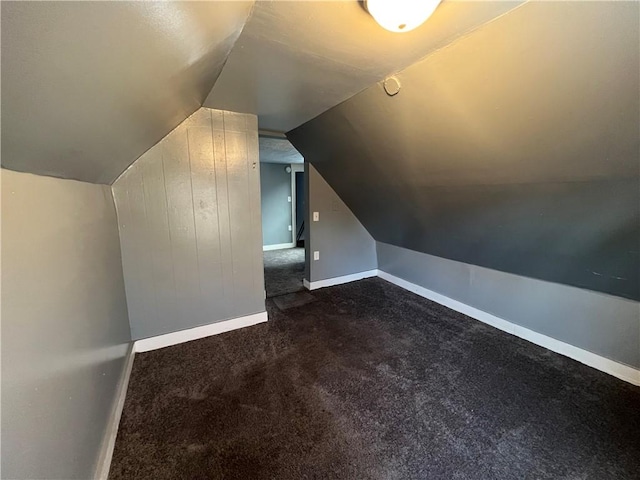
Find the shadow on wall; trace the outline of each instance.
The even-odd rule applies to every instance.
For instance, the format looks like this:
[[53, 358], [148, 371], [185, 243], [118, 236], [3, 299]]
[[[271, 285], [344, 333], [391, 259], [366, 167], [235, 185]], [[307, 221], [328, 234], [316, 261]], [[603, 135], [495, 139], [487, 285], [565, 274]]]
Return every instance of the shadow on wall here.
[[637, 133], [640, 122], [640, 15], [638, 2], [530, 2], [399, 73], [402, 90], [391, 98], [377, 84], [292, 131], [287, 137], [329, 183], [376, 240], [461, 262], [640, 300], [640, 140]]
[[[307, 247], [305, 279], [312, 282], [359, 273], [376, 269], [377, 265], [375, 242], [373, 238], [347, 206], [312, 165], [306, 162], [305, 173], [307, 196], [307, 215], [309, 227], [305, 232], [305, 243]], [[318, 220], [314, 221], [314, 213], [318, 214]], [[316, 252], [319, 259], [314, 260]]]

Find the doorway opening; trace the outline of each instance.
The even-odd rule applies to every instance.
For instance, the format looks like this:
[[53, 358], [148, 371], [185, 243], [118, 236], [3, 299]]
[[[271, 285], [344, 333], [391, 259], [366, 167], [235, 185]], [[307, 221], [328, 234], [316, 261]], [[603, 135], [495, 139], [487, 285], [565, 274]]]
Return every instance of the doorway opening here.
[[260, 136], [260, 171], [262, 210], [263, 251], [266, 297], [270, 298], [293, 293], [304, 290], [303, 281], [305, 266], [305, 220], [306, 214], [305, 203], [304, 166], [302, 157], [286, 139]]

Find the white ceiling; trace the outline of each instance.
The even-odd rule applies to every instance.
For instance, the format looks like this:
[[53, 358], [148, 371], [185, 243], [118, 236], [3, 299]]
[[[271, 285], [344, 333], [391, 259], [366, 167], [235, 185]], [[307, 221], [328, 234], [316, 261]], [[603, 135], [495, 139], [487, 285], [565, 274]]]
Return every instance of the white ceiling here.
[[110, 183], [138, 157], [157, 142], [200, 106], [213, 85], [252, 8], [253, 1], [232, 2], [10, 2], [2, 1], [2, 166], [16, 170], [82, 180], [97, 183]]
[[207, 107], [259, 114], [259, 128], [285, 132], [311, 119], [392, 73], [399, 71], [483, 24], [520, 5], [524, 1], [444, 1], [429, 20], [414, 31], [400, 34], [388, 32], [380, 27], [356, 0], [343, 1], [258, 1], [251, 17], [231, 53], [222, 73], [204, 103]]
[[259, 138], [259, 158], [261, 163], [276, 163], [283, 164], [304, 163], [304, 158], [286, 138], [279, 138], [261, 135]]

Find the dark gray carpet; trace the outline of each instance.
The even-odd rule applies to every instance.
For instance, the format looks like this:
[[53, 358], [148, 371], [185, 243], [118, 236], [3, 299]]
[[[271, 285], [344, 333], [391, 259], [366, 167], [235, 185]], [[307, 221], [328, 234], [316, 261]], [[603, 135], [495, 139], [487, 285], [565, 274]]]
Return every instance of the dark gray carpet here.
[[375, 278], [345, 285], [312, 292], [316, 301], [282, 311], [268, 299], [269, 323], [136, 356], [109, 477], [115, 479], [565, 479], [640, 479], [640, 389], [569, 359], [492, 328]]
[[287, 294], [279, 296], [273, 297], [273, 301], [277, 307], [281, 310], [286, 310], [286, 309], [299, 307], [308, 303], [315, 301], [315, 297], [311, 293], [307, 292], [297, 292], [295, 293]]
[[280, 295], [301, 291], [304, 289], [302, 281], [304, 274], [304, 248], [291, 248], [286, 249], [263, 252], [265, 277], [265, 287], [268, 298]]

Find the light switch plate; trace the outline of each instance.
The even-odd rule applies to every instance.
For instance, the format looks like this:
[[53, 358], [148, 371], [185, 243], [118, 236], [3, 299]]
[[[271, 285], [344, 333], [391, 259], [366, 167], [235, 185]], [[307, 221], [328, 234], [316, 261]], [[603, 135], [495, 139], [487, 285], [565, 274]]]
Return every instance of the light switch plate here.
[[292, 197], [290, 196], [288, 196], [288, 202], [291, 203], [292, 199]]
[[288, 227], [288, 231], [292, 231], [292, 227], [290, 224]]
[[319, 212], [313, 212], [313, 221], [315, 222], [319, 221]]
[[314, 251], [313, 253], [313, 257], [314, 261], [320, 260], [319, 259], [319, 251]]

